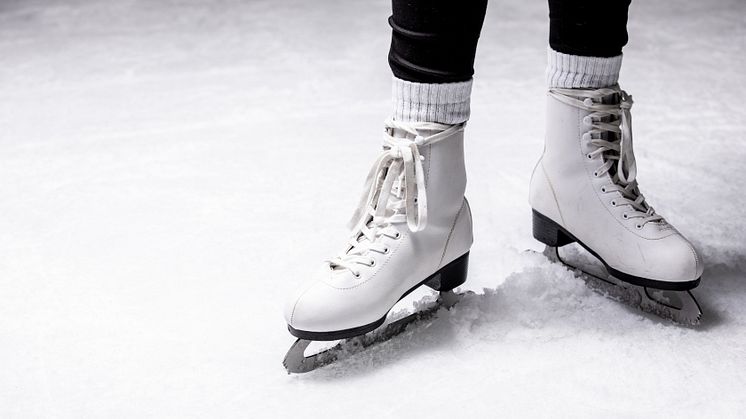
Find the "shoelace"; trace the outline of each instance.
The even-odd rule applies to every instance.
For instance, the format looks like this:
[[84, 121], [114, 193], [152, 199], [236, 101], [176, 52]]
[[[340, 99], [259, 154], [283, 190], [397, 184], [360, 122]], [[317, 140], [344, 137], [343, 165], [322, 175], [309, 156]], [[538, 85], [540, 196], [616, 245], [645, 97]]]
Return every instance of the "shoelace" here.
[[[628, 205], [634, 211], [624, 214], [624, 218], [638, 218], [637, 229], [642, 228], [646, 223], [665, 221], [646, 201], [639, 189], [636, 179], [637, 173], [636, 162], [633, 151], [633, 146], [630, 109], [633, 103], [632, 97], [616, 85], [609, 88], [593, 89], [570, 89], [554, 88], [549, 90], [549, 95], [566, 104], [591, 112], [585, 121], [592, 129], [584, 134], [584, 139], [598, 148], [588, 154], [589, 159], [603, 154], [604, 164], [593, 174], [598, 177], [605, 174], [614, 168], [611, 184], [602, 187], [602, 193], [618, 192], [622, 195], [619, 200], [612, 201], [612, 205]], [[606, 104], [602, 102], [603, 98], [618, 94], [620, 98], [619, 104]], [[602, 138], [603, 132], [611, 132], [620, 139], [611, 141]], [[609, 118], [609, 123], [603, 120]]]
[[[384, 151], [376, 160], [366, 179], [364, 192], [350, 223], [353, 232], [345, 252], [327, 261], [331, 269], [348, 269], [358, 278], [360, 266], [374, 266], [375, 260], [367, 255], [372, 251], [384, 254], [390, 250], [378, 240], [382, 236], [398, 239], [401, 234], [393, 225], [406, 222], [410, 231], [415, 232], [423, 230], [427, 224], [427, 196], [424, 172], [422, 162], [425, 158], [420, 153], [420, 147], [438, 142], [463, 129], [464, 125], [449, 125], [425, 122], [402, 122], [389, 119], [385, 121], [384, 142]], [[414, 138], [402, 138], [394, 136], [396, 131], [403, 132]], [[435, 134], [425, 137], [419, 133], [434, 130]]]

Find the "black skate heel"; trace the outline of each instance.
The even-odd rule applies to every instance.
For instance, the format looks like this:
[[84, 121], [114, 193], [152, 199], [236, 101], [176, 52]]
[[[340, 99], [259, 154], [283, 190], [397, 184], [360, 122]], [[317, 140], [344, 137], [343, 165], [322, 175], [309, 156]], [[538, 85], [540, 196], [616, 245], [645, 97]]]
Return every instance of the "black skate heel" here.
[[467, 277], [469, 252], [468, 252], [443, 267], [424, 282], [425, 285], [437, 291], [444, 292], [450, 291], [462, 284], [466, 281], [466, 275]]
[[555, 247], [560, 247], [575, 242], [575, 239], [560, 226], [556, 223], [547, 217], [532, 209], [533, 217], [533, 234], [534, 238], [548, 246]]

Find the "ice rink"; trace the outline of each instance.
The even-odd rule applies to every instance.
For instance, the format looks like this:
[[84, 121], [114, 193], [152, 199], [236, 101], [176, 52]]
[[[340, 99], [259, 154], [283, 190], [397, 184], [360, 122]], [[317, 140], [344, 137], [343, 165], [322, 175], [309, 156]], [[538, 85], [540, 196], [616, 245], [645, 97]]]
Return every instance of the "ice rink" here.
[[635, 146], [641, 186], [650, 203], [696, 245], [707, 262], [702, 284], [695, 292], [706, 314], [700, 327], [684, 329], [596, 295], [567, 270], [524, 251], [542, 248], [532, 237], [527, 182], [543, 147], [547, 10], [546, 1], [491, 1], [478, 49], [471, 119], [467, 131], [468, 196], [475, 216], [475, 241], [466, 288], [478, 293], [427, 325], [350, 359], [305, 375], [287, 375], [280, 361], [292, 341], [282, 314], [284, 296], [323, 260], [336, 254], [347, 238], [345, 224], [354, 209], [366, 175], [380, 148], [382, 124], [390, 109], [390, 73], [386, 59], [390, 34], [388, 1], [0, 0], [0, 418], [292, 418], [341, 417], [373, 418], [570, 417], [743, 417], [746, 406], [746, 4], [741, 0], [633, 1], [620, 85], [633, 96]]

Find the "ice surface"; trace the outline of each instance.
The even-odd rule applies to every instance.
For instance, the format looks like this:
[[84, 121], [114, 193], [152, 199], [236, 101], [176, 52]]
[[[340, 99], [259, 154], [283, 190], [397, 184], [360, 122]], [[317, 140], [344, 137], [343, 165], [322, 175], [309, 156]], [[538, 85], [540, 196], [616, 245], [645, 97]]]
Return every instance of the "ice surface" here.
[[746, 198], [743, 180], [746, 174], [746, 3], [738, 0], [634, 2], [621, 85], [634, 96], [635, 144], [642, 187], [650, 202], [698, 246], [708, 266], [697, 293], [707, 316], [699, 329], [678, 328], [601, 298], [563, 269], [523, 250], [540, 248], [531, 237], [526, 185], [543, 143], [546, 6], [544, 2], [492, 2], [480, 43], [468, 141], [469, 194], [477, 231], [467, 287], [477, 292], [432, 324], [337, 365], [302, 376], [287, 376], [280, 362], [291, 342], [281, 312], [284, 295], [321, 261], [338, 250], [365, 175], [379, 148], [381, 124], [389, 109], [387, 2], [288, 1], [2, 0], [0, 12], [0, 417], [457, 417], [742, 416], [746, 405]]

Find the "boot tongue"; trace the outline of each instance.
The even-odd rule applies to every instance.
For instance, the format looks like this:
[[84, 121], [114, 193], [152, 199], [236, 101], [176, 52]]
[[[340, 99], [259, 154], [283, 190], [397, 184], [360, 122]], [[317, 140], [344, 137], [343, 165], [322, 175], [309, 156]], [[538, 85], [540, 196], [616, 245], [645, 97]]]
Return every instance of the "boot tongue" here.
[[[396, 208], [398, 203], [404, 199], [404, 184], [401, 173], [396, 180], [394, 180], [391, 190], [392, 191], [385, 205], [387, 208], [385, 214], [385, 218], [389, 219], [393, 216], [404, 212], [404, 208]], [[414, 135], [404, 130], [394, 128], [390, 128], [391, 135], [396, 138], [401, 138], [411, 140], [415, 139]], [[373, 217], [369, 217], [369, 219], [366, 223], [367, 228], [375, 228], [376, 224]], [[369, 240], [361, 232], [356, 239], [358, 243]], [[406, 222], [405, 220], [394, 223], [399, 223]], [[385, 175], [388, 176], [388, 171]]]
[[415, 137], [416, 136], [402, 129], [396, 128], [388, 128], [390, 133], [392, 137], [396, 138], [400, 138], [407, 139], [414, 141]]
[[[621, 93], [615, 91], [615, 93], [605, 96], [601, 99], [601, 103], [609, 105], [620, 105], [622, 100]], [[614, 142], [621, 142], [621, 134], [609, 131], [605, 131], [601, 134], [601, 138], [607, 141]], [[602, 122], [612, 122], [617, 121], [622, 117], [614, 117], [609, 115], [602, 118]], [[617, 174], [618, 170], [617, 164], [613, 164], [607, 172], [613, 177]], [[620, 152], [610, 150], [603, 154], [619, 157]], [[650, 211], [650, 207], [647, 202], [643, 202], [643, 207]], [[634, 195], [639, 195], [639, 191], [636, 186], [634, 189]], [[665, 223], [665, 219], [660, 221], [655, 221], [658, 223]]]
[[[619, 105], [621, 102], [621, 95], [618, 93], [614, 93], [603, 97], [600, 102], [606, 105]], [[611, 142], [621, 142], [621, 135], [610, 131], [605, 131], [601, 133], [601, 139]], [[608, 115], [601, 118], [601, 122], [613, 122], [618, 120], [620, 118]], [[615, 164], [611, 166], [608, 172], [612, 177], [617, 173], [617, 165]], [[619, 157], [619, 152], [610, 150], [603, 154]]]
[[621, 103], [621, 97], [620, 93], [616, 92], [615, 93], [607, 95], [602, 98], [601, 103], [606, 104], [613, 104], [617, 105]]
[[[401, 173], [393, 184], [391, 189], [391, 193], [386, 203], [385, 202], [386, 208], [385, 216], [390, 222], [394, 223], [405, 222], [404, 220], [397, 221], [389, 219], [397, 214], [403, 214], [405, 209], [403, 207], [399, 209], [397, 204], [400, 204], [404, 198], [405, 190], [405, 185]], [[371, 227], [373, 223], [372, 219], [368, 225]]]
[[[389, 131], [394, 138], [402, 138], [414, 141], [416, 137], [415, 135], [402, 129], [398, 128], [387, 128], [391, 131]], [[428, 137], [439, 132], [438, 130], [424, 129], [418, 129], [418, 134], [422, 137]]]
[[[389, 218], [394, 215], [399, 214], [405, 214], [405, 208], [397, 208], [405, 197], [405, 184], [402, 171], [393, 183], [391, 190], [392, 191], [386, 203], [387, 210], [386, 211], [386, 217]], [[406, 140], [415, 141], [416, 137], [415, 135], [402, 129], [394, 128], [390, 128], [392, 137], [406, 139]], [[404, 220], [397, 221], [393, 223], [400, 223], [407, 222]], [[424, 135], [428, 135], [426, 132]], [[368, 224], [370, 226], [372, 222]]]

